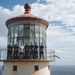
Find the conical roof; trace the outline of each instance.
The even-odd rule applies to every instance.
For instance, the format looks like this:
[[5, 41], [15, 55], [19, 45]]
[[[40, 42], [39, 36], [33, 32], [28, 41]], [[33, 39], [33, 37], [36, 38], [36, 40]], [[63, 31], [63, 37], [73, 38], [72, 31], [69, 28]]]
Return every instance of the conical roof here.
[[45, 24], [46, 28], [47, 28], [49, 24], [48, 21], [45, 20], [41, 18], [37, 18], [39, 17], [33, 15], [30, 13], [31, 9], [31, 7], [29, 3], [27, 3], [24, 5], [25, 11], [26, 12], [22, 15], [9, 19], [6, 21], [6, 24], [7, 28], [9, 23], [10, 25], [10, 23], [19, 21], [28, 20], [37, 21], [42, 23]]

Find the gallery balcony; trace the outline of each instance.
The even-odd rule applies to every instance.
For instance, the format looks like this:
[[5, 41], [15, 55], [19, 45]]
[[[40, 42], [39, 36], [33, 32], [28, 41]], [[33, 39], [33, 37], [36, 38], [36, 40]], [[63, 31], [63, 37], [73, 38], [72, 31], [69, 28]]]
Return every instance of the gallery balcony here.
[[54, 62], [55, 60], [55, 51], [51, 50], [48, 49], [46, 54], [44, 54], [44, 58], [41, 57], [41, 59], [38, 51], [38, 57], [36, 58], [31, 58], [33, 57], [29, 55], [28, 58], [24, 58], [26, 57], [24, 55], [23, 58], [20, 58], [20, 56], [16, 57], [18, 58], [13, 57], [13, 53], [12, 52], [12, 57], [8, 59], [7, 58], [7, 49], [0, 49], [0, 62], [5, 62], [3, 61], [10, 62], [17, 62], [21, 61], [26, 62], [31, 62], [29, 61], [33, 62], [37, 61], [41, 62], [45, 61], [43, 62], [48, 62], [46, 61], [50, 62]]

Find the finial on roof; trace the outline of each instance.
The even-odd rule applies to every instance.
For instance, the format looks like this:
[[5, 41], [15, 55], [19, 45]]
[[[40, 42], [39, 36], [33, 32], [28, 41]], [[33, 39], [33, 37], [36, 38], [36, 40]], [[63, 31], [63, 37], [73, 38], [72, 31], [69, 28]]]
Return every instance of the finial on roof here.
[[30, 13], [31, 9], [31, 5], [28, 3], [27, 3], [24, 5], [25, 13]]

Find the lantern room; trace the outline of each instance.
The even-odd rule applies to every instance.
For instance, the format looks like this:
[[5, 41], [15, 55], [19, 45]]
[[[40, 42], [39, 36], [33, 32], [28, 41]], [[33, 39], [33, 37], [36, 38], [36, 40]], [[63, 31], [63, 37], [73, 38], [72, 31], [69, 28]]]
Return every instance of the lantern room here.
[[26, 3], [24, 6], [25, 12], [24, 14], [13, 18], [9, 19], [6, 21], [6, 25], [8, 29], [8, 44], [11, 43], [12, 43], [13, 46], [17, 41], [20, 46], [22, 42], [25, 46], [26, 42], [29, 46], [32, 41], [33, 46], [35, 42], [36, 44], [37, 42], [38, 48], [42, 42], [43, 46], [44, 46], [44, 56], [46, 56], [46, 46], [47, 48], [46, 43], [46, 30], [48, 26], [48, 22], [47, 21], [42, 19], [35, 16], [30, 13], [31, 12], [31, 8], [30, 4]]

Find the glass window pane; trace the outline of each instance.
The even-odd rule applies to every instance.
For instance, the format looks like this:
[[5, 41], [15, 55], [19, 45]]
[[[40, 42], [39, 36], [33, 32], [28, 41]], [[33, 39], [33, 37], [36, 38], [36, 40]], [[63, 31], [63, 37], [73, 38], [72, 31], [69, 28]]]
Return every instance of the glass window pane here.
[[36, 42], [39, 47], [39, 38], [35, 38], [35, 44]]
[[46, 39], [45, 34], [42, 39], [43, 41], [42, 42], [45, 47], [46, 41]]
[[8, 37], [12, 38], [13, 36], [13, 26], [11, 26], [8, 30]]
[[34, 37], [35, 32], [34, 29], [34, 25], [30, 25], [30, 37]]
[[24, 25], [24, 36], [28, 36], [29, 38], [30, 34], [30, 30], [29, 32], [30, 29], [30, 25]]
[[18, 25], [14, 25], [14, 37], [18, 37]]
[[37, 25], [35, 25], [35, 33], [39, 33], [39, 26]]
[[10, 42], [13, 46], [13, 39], [11, 37]]
[[26, 45], [26, 43], [29, 44], [29, 39], [28, 38], [24, 38], [24, 45]]
[[13, 27], [12, 25], [10, 29], [11, 35], [12, 38], [13, 36]]
[[32, 41], [33, 46], [34, 44], [34, 38], [30, 38], [30, 45]]
[[8, 44], [12, 43], [11, 42], [11, 27], [9, 27], [8, 32]]
[[40, 30], [39, 32], [39, 26], [37, 25], [35, 25], [35, 37], [38, 37], [39, 39], [39, 34]]
[[9, 40], [11, 38], [9, 33], [8, 36]]
[[15, 39], [14, 37], [14, 43], [15, 45], [17, 41], [18, 43], [18, 41], [19, 40], [17, 36]]
[[8, 30], [8, 34], [10, 34], [10, 30], [11, 30], [9, 26]]
[[39, 33], [35, 33], [35, 37], [38, 37], [39, 39]]
[[24, 43], [24, 39], [23, 38], [19, 38], [18, 43], [19, 41], [19, 45], [21, 45], [21, 43]]
[[44, 27], [42, 27], [42, 38], [44, 34], [45, 36], [46, 32], [46, 31]]
[[42, 39], [40, 39], [40, 46], [42, 42]]
[[44, 34], [43, 40], [44, 52], [44, 53], [45, 58], [47, 53], [46, 46], [46, 36]]
[[8, 36], [8, 44], [10, 44], [10, 38]]
[[19, 37], [23, 36], [23, 27], [24, 29], [23, 25], [19, 25]]
[[11, 36], [9, 37], [13, 37], [13, 27], [11, 26], [8, 31], [8, 34]]
[[41, 25], [40, 27], [40, 38], [42, 38], [42, 29], [43, 29]]

